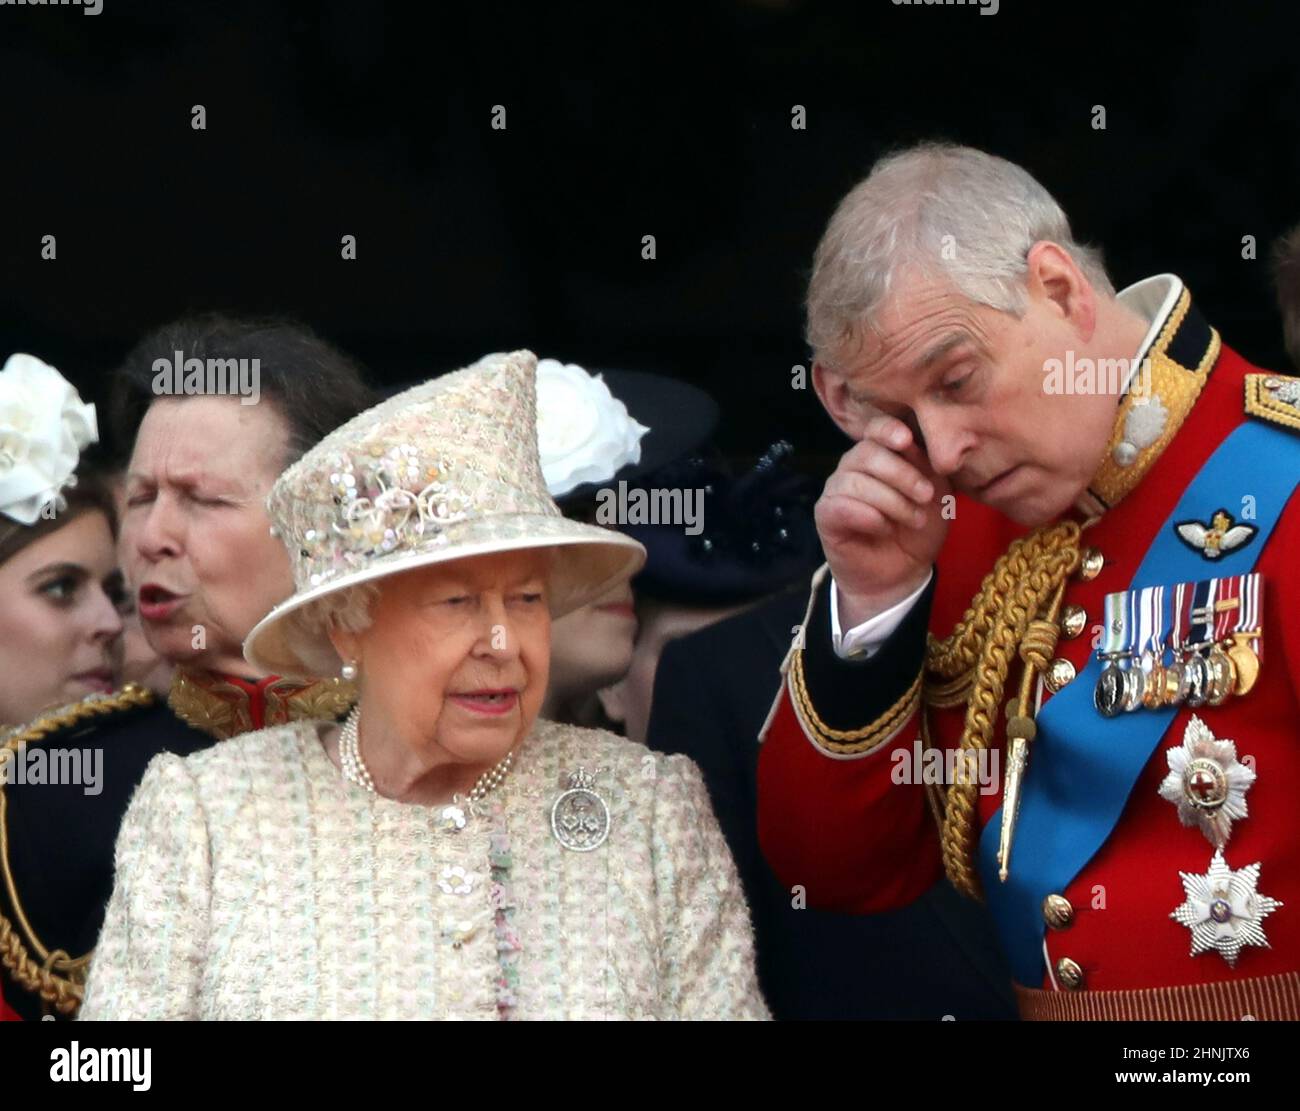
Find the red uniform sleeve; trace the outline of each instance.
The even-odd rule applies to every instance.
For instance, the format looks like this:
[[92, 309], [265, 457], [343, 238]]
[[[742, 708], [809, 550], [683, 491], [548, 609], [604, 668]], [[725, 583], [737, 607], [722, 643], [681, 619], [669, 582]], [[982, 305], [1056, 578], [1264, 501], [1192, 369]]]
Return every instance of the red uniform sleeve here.
[[[922, 786], [918, 678], [921, 670], [934, 581], [888, 642], [868, 661], [839, 660], [831, 645], [828, 592], [834, 587], [828, 574], [816, 587], [801, 660], [793, 652], [787, 662], [786, 679], [763, 736], [758, 769], [758, 821], [761, 849], [777, 877], [791, 888], [801, 887], [810, 907], [850, 913], [873, 913], [906, 905], [931, 887], [941, 873], [936, 827]], [[850, 733], [869, 726], [869, 735], [862, 741], [836, 741], [827, 731]], [[809, 724], [807, 703], [822, 728]]]

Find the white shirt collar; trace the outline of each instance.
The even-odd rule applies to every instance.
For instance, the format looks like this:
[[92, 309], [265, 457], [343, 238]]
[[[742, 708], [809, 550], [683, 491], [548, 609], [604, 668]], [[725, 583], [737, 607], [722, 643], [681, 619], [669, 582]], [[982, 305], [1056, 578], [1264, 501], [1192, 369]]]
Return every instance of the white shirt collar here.
[[1183, 281], [1171, 272], [1149, 277], [1132, 284], [1117, 294], [1117, 300], [1125, 307], [1135, 312], [1149, 322], [1149, 328], [1137, 351], [1124, 384], [1124, 393], [1160, 333], [1184, 289]]

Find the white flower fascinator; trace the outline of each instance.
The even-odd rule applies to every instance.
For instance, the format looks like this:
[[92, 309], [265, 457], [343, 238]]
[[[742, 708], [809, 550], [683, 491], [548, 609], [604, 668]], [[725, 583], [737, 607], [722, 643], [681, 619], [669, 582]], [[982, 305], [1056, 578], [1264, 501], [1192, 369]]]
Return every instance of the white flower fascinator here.
[[58, 512], [66, 506], [62, 489], [75, 483], [74, 473], [82, 449], [99, 439], [94, 404], [83, 403], [77, 391], [57, 370], [29, 354], [11, 354], [0, 373], [0, 513], [23, 525], [33, 525], [50, 504]]
[[624, 402], [615, 398], [600, 375], [593, 375], [580, 366], [543, 358], [537, 365], [537, 415], [538, 443], [544, 480], [551, 497], [560, 497], [583, 484], [608, 480], [625, 465], [640, 462], [642, 439], [649, 430], [631, 417]]

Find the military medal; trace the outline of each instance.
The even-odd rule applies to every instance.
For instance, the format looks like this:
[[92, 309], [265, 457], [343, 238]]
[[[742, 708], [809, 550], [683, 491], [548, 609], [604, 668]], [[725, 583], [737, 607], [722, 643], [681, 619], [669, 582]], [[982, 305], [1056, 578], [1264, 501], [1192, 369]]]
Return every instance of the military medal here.
[[1180, 583], [1172, 588], [1170, 615], [1171, 626], [1169, 640], [1170, 662], [1164, 669], [1163, 706], [1178, 706], [1182, 701], [1185, 677], [1185, 663], [1184, 648], [1188, 623], [1187, 614], [1189, 607], [1190, 584]]
[[1260, 623], [1262, 582], [1258, 573], [1177, 584], [1171, 588], [1155, 586], [1106, 595], [1104, 637], [1096, 656], [1105, 662], [1094, 691], [1094, 706], [1106, 718], [1143, 707], [1154, 710], [1184, 704], [1194, 708], [1222, 705], [1231, 695], [1248, 693], [1258, 679], [1262, 646]]
[[1193, 655], [1184, 662], [1178, 701], [1194, 708], [1202, 707], [1206, 701], [1206, 691], [1209, 681], [1208, 670], [1205, 659], [1198, 655]]
[[1215, 644], [1210, 650], [1206, 660], [1208, 676], [1206, 703], [1212, 707], [1217, 707], [1227, 700], [1232, 691], [1236, 681], [1235, 668], [1230, 658], [1219, 645]]
[[1216, 631], [1219, 649], [1227, 657], [1233, 672], [1233, 693], [1239, 696], [1247, 694], [1254, 686], [1259, 674], [1262, 649], [1261, 611], [1262, 595], [1262, 578], [1257, 572], [1235, 578], [1233, 592], [1239, 603], [1235, 610], [1235, 620], [1224, 620]]
[[1141, 708], [1145, 685], [1145, 676], [1141, 649], [1143, 644], [1144, 620], [1143, 600], [1146, 590], [1134, 590], [1125, 593], [1125, 603], [1128, 615], [1126, 634], [1126, 646], [1129, 657], [1129, 665], [1124, 669], [1123, 682], [1123, 711], [1130, 712]]
[[605, 800], [593, 789], [595, 777], [580, 766], [568, 779], [568, 788], [556, 799], [551, 811], [551, 826], [554, 837], [565, 848], [575, 852], [589, 852], [599, 847], [607, 839], [610, 828], [610, 814]]
[[1202, 707], [1210, 698], [1213, 675], [1206, 655], [1201, 653], [1213, 644], [1214, 618], [1214, 604], [1218, 580], [1207, 580], [1194, 584], [1191, 594], [1188, 630], [1187, 656], [1185, 660], [1181, 701], [1194, 708]]
[[1139, 705], [1148, 709], [1158, 709], [1162, 704], [1164, 680], [1164, 669], [1163, 664], [1165, 624], [1164, 611], [1165, 589], [1162, 585], [1145, 588], [1140, 592], [1138, 602], [1140, 616], [1138, 638], [1138, 646], [1142, 649], [1138, 667], [1141, 684]]
[[1232, 644], [1227, 650], [1228, 656], [1233, 662], [1237, 676], [1235, 693], [1239, 695], [1247, 694], [1254, 686], [1260, 670], [1260, 660], [1258, 655], [1250, 646], [1252, 638], [1258, 635], [1259, 630], [1232, 633]]
[[1191, 956], [1216, 949], [1230, 966], [1234, 966], [1242, 949], [1251, 946], [1269, 948], [1268, 942], [1261, 924], [1263, 919], [1282, 906], [1282, 902], [1256, 892], [1261, 866], [1258, 862], [1238, 870], [1229, 869], [1220, 850], [1216, 851], [1205, 875], [1180, 872], [1186, 898], [1171, 914], [1172, 918], [1190, 929], [1192, 935]]
[[1182, 743], [1166, 751], [1169, 772], [1159, 787], [1159, 795], [1176, 806], [1180, 823], [1188, 827], [1197, 826], [1216, 849], [1223, 849], [1228, 841], [1234, 821], [1248, 816], [1245, 796], [1257, 777], [1254, 770], [1238, 761], [1234, 741], [1217, 739], [1200, 718], [1194, 715], [1185, 729]]
[[1115, 660], [1119, 657], [1103, 655], [1101, 658], [1109, 660], [1098, 679], [1094, 694], [1094, 705], [1106, 717], [1114, 717], [1121, 711], [1123, 704], [1123, 679], [1124, 673]]
[[1123, 592], [1108, 594], [1104, 600], [1104, 639], [1097, 656], [1107, 662], [1098, 679], [1094, 693], [1094, 705], [1104, 717], [1114, 717], [1122, 710], [1125, 699], [1125, 672], [1118, 662], [1128, 656], [1127, 630], [1128, 626], [1127, 594]]

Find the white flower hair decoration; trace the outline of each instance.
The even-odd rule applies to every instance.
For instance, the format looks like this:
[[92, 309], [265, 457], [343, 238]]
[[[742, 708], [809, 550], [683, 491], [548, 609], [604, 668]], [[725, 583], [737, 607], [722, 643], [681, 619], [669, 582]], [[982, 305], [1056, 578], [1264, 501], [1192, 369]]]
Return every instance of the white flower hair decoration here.
[[614, 397], [601, 375], [594, 375], [577, 365], [544, 358], [537, 363], [537, 412], [538, 444], [544, 480], [551, 497], [561, 497], [583, 484], [607, 481], [625, 465], [641, 462], [641, 439], [651, 430], [631, 417], [624, 403]]
[[83, 403], [76, 389], [54, 368], [28, 354], [12, 354], [0, 371], [0, 513], [21, 524], [32, 525], [50, 505], [57, 513], [67, 505], [61, 491], [75, 483], [74, 473], [82, 450], [99, 438], [94, 404]]

